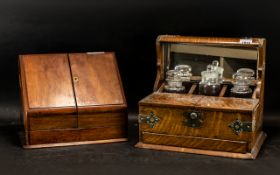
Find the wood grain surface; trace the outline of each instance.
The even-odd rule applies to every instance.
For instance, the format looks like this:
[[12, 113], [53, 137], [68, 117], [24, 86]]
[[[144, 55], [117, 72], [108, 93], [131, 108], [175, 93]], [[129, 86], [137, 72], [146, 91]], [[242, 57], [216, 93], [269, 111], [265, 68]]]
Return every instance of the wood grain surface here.
[[257, 156], [265, 139], [268, 136], [263, 132], [261, 132], [258, 136], [257, 142], [253, 145], [253, 147], [251, 151], [246, 153], [239, 153], [223, 151], [217, 151], [211, 150], [199, 149], [183, 147], [169, 146], [165, 145], [151, 144], [140, 142], [138, 142], [135, 146], [135, 147], [149, 149], [163, 151], [173, 151], [187, 153], [200, 154], [212, 156], [226, 157], [229, 158], [248, 159], [256, 159]]
[[210, 96], [196, 95], [188, 94], [166, 93], [164, 93], [154, 92], [140, 101], [139, 104], [141, 106], [159, 106], [174, 107], [181, 108], [190, 107], [194, 107], [198, 109], [218, 110], [221, 111], [236, 111], [251, 112], [255, 109], [259, 102], [259, 99], [253, 99], [247, 98], [249, 99], [239, 98], [222, 97]]
[[115, 139], [98, 140], [90, 141], [82, 141], [72, 142], [56, 143], [37, 144], [33, 145], [24, 145], [22, 146], [26, 149], [38, 149], [54, 147], [58, 147], [73, 146], [85, 145], [94, 144], [105, 144], [119, 142], [124, 142], [129, 140], [126, 138], [117, 138]]
[[35, 116], [31, 116], [28, 118], [29, 122], [29, 129], [30, 131], [41, 130], [63, 129], [72, 128], [77, 128], [77, 115], [71, 115], [62, 114], [58, 115], [45, 115]]
[[206, 137], [215, 139], [219, 138], [220, 139], [236, 140], [243, 141], [247, 140], [249, 142], [252, 138], [252, 132], [242, 132], [237, 136], [228, 125], [237, 119], [244, 122], [252, 121], [252, 113], [239, 113], [231, 112], [209, 111], [205, 110], [199, 111], [203, 114], [202, 121], [203, 119], [202, 127], [198, 128], [189, 127], [184, 123], [185, 117], [184, 113], [196, 110], [195, 109], [186, 107], [182, 109], [172, 108], [161, 106], [163, 107], [144, 107], [140, 106], [139, 110], [140, 116], [147, 116], [152, 112], [160, 119], [158, 123], [152, 128], [147, 124], [145, 122], [141, 122], [139, 127], [141, 132], [145, 132], [174, 135], [183, 136]]
[[123, 111], [119, 111], [121, 112], [111, 112], [101, 113], [89, 114], [85, 114], [79, 115], [78, 126], [80, 128], [92, 128], [97, 127], [112, 126], [116, 126], [125, 125], [127, 120], [127, 116], [125, 112]]
[[123, 138], [127, 137], [126, 132], [126, 130], [123, 130], [124, 126], [116, 126], [112, 127], [101, 127], [89, 129], [80, 129], [58, 130], [54, 130], [36, 131], [32, 131], [28, 132], [29, 136], [29, 142], [31, 145], [40, 144], [55, 143], [72, 142], [87, 141], [102, 140], [119, 138]]
[[142, 137], [142, 139], [144, 143], [152, 144], [167, 145], [169, 146], [184, 147], [209, 150], [222, 151], [226, 151], [231, 152], [246, 153], [248, 149], [247, 145], [248, 145], [246, 141], [235, 141], [227, 140], [215, 139], [199, 137], [185, 136], [172, 135], [160, 134], [145, 132], [143, 132]]
[[90, 54], [84, 53], [79, 54], [69, 54], [69, 58], [73, 78], [77, 77], [78, 81], [74, 81], [74, 86], [77, 104], [78, 107], [98, 105], [113, 105], [124, 104], [125, 100], [124, 99], [121, 83], [118, 70], [116, 63], [115, 57], [113, 53], [94, 53]]
[[25, 74], [28, 104], [29, 108], [40, 108], [63, 107], [71, 107], [75, 108], [75, 100], [72, 85], [70, 71], [69, 67], [68, 62], [67, 54], [39, 54], [34, 55], [23, 55], [22, 58]]

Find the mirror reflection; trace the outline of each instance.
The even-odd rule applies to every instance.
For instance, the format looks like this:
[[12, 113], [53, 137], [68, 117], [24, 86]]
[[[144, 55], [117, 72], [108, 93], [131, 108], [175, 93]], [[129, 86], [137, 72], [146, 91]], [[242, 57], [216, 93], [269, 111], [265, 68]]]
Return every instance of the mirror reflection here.
[[[166, 92], [185, 93], [192, 91], [197, 94], [213, 96], [221, 96], [221, 92], [225, 84], [228, 86], [222, 95], [240, 98], [247, 98], [252, 96], [254, 85], [253, 80], [257, 79], [257, 70], [258, 50], [255, 48], [250, 48], [232, 47], [208, 45], [199, 45], [179, 43], [169, 44], [164, 45], [165, 49], [164, 58], [165, 56], [165, 76], [166, 84], [164, 88]], [[197, 87], [192, 87], [195, 83]], [[249, 72], [250, 74], [245, 74]], [[244, 93], [246, 94], [239, 94]]]

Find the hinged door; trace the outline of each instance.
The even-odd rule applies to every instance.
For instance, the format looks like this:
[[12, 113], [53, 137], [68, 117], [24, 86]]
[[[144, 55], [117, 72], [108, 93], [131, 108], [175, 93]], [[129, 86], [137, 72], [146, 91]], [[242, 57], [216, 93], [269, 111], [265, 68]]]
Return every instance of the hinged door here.
[[121, 82], [115, 58], [113, 53], [101, 53], [85, 53], [69, 54], [69, 57], [74, 85], [76, 100], [78, 108], [88, 106], [113, 105], [117, 105], [124, 104], [125, 102], [123, 94]]
[[27, 95], [28, 99], [29, 108], [34, 108], [71, 107], [75, 107], [75, 100], [72, 86], [71, 77], [68, 61], [67, 54], [43, 54], [41, 55], [26, 55], [22, 56], [25, 74]]
[[26, 131], [32, 131], [56, 129], [73, 128], [77, 128], [77, 112], [71, 76], [67, 54], [35, 54], [31, 55], [21, 55], [20, 58], [21, 86], [24, 109], [25, 110], [23, 115], [25, 128]]
[[126, 104], [123, 91], [120, 77], [114, 53], [94, 52], [89, 53], [81, 53], [69, 54], [69, 58], [73, 81], [75, 93], [78, 112], [78, 127], [81, 128], [108, 127], [124, 126], [126, 123]]

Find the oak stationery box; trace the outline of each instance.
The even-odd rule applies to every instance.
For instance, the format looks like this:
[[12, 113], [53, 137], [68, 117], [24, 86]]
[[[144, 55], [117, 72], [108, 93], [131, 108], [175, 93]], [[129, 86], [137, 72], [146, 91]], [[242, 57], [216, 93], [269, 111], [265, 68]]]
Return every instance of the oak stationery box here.
[[127, 119], [126, 102], [118, 69], [114, 53], [108, 52], [90, 52], [88, 53], [54, 54], [40, 54], [20, 55], [19, 60], [21, 98], [23, 107], [21, 117], [24, 126], [23, 137], [23, 144], [25, 148], [35, 148], [72, 145], [86, 144], [105, 143], [123, 141], [127, 141]]
[[[222, 38], [200, 37], [190, 37], [163, 35], [158, 37], [156, 44], [157, 52], [157, 75], [154, 87], [154, 92], [139, 102], [139, 141], [135, 147], [151, 149], [175, 151], [235, 158], [251, 159], [255, 159], [266, 136], [262, 130], [263, 118], [264, 85], [265, 69], [265, 50], [266, 40], [261, 38]], [[245, 89], [249, 90], [249, 96], [233, 96], [236, 89], [243, 91]], [[186, 76], [180, 72], [178, 68], [187, 70]], [[217, 80], [219, 86], [212, 86], [213, 80]], [[182, 77], [189, 78], [186, 82], [182, 82]], [[207, 79], [209, 84], [203, 84]], [[177, 78], [181, 75], [180, 82]], [[220, 81], [219, 76], [223, 75]], [[212, 64], [216, 64], [216, 69]], [[220, 69], [220, 74], [216, 71]], [[216, 78], [211, 75], [217, 75]], [[178, 89], [183, 91], [177, 92]], [[219, 62], [221, 66], [217, 66]], [[175, 89], [171, 89], [174, 85]], [[215, 96], [213, 92], [217, 92]]]

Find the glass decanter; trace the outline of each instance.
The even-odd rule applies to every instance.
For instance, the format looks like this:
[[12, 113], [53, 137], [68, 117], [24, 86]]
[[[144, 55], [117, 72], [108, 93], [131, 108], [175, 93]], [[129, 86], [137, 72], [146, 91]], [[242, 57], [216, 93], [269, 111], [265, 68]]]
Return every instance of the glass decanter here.
[[204, 95], [211, 96], [215, 96], [219, 95], [220, 90], [221, 86], [219, 79], [219, 75], [217, 71], [214, 70], [212, 65], [208, 65], [206, 71], [202, 71], [201, 74], [201, 82], [199, 84], [199, 94]]
[[232, 77], [234, 80], [233, 85], [234, 85], [232, 89], [231, 87], [231, 95], [232, 97], [245, 98], [250, 98], [252, 95], [252, 90], [250, 87], [250, 86], [253, 82], [254, 78], [254, 74], [255, 74], [254, 70], [247, 68], [239, 68], [236, 73], [234, 73]]
[[180, 71], [174, 70], [168, 70], [166, 73], [166, 79], [167, 85], [164, 86], [164, 90], [165, 92], [174, 93], [183, 93], [185, 92], [185, 88], [182, 84], [182, 78], [181, 80], [182, 74]]
[[214, 60], [211, 65], [213, 70], [216, 71], [217, 71], [218, 75], [219, 83], [223, 83], [223, 74], [224, 68], [220, 67], [219, 65], [219, 61], [215, 60]]
[[191, 66], [187, 65], [178, 65], [176, 66], [175, 67], [175, 71], [179, 71], [180, 73], [179, 75], [181, 76], [182, 84], [182, 85], [186, 87], [189, 82], [190, 82], [192, 74], [191, 71], [192, 70]]

